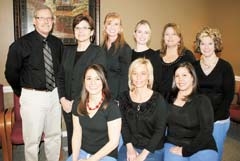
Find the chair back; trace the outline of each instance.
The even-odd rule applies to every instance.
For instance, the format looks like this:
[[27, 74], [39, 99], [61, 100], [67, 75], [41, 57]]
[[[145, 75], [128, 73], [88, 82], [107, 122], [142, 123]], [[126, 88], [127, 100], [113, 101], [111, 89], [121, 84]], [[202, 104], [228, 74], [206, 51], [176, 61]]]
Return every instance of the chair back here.
[[14, 109], [15, 121], [19, 121], [23, 120], [21, 119], [20, 110], [20, 106], [19, 97], [18, 96], [14, 94]]
[[4, 99], [3, 86], [4, 85], [0, 84], [0, 111], [4, 111]]

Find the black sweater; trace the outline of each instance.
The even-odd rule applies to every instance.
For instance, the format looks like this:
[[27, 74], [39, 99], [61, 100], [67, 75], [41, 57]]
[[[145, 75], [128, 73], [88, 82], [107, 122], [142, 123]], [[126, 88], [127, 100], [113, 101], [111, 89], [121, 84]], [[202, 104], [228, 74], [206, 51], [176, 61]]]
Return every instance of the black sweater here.
[[230, 64], [224, 60], [220, 58], [216, 65], [212, 71], [209, 75], [205, 75], [200, 65], [200, 61], [197, 61], [194, 65], [198, 79], [199, 86], [198, 91], [199, 89], [199, 93], [205, 94], [210, 98], [214, 111], [214, 121], [227, 119], [229, 116], [229, 108], [233, 98], [235, 89], [235, 82], [233, 70]]
[[195, 153], [201, 150], [208, 149], [212, 149], [217, 151], [216, 145], [214, 139], [212, 135], [213, 127], [213, 112], [210, 101], [206, 96], [196, 94], [188, 101], [181, 107], [171, 104], [169, 106], [169, 112], [167, 122], [168, 127], [166, 141], [173, 144], [177, 146], [183, 146], [182, 153], [184, 157], [190, 156]]

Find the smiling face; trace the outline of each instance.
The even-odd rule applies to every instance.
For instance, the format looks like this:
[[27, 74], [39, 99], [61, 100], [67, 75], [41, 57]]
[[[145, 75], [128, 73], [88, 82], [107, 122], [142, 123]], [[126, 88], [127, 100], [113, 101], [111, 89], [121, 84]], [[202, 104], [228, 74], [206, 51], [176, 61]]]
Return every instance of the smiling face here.
[[97, 73], [94, 69], [90, 69], [86, 72], [85, 79], [85, 87], [87, 91], [88, 91], [90, 95], [99, 95], [99, 94], [101, 95], [102, 94], [103, 84], [101, 79]]
[[147, 88], [148, 83], [149, 79], [149, 73], [145, 64], [140, 64], [136, 66], [135, 65], [135, 69], [134, 67], [131, 74], [131, 79], [132, 83], [135, 88]]
[[164, 40], [167, 47], [173, 47], [178, 46], [178, 45], [180, 42], [180, 38], [177, 34], [175, 30], [171, 27], [169, 27], [165, 30], [164, 35]]
[[201, 37], [200, 40], [201, 40], [200, 45], [200, 50], [203, 56], [207, 57], [211, 57], [211, 56], [215, 55], [215, 47], [213, 39], [209, 36], [203, 36], [205, 37]]
[[105, 23], [105, 32], [106, 32], [108, 36], [112, 37], [116, 37], [116, 39], [118, 35], [121, 31], [121, 23], [119, 18], [109, 18]]
[[47, 37], [51, 30], [52, 30], [53, 24], [53, 17], [52, 12], [48, 9], [40, 9], [42, 10], [38, 10], [35, 14], [33, 21], [33, 23], [35, 27], [36, 31], [44, 37]]
[[90, 42], [90, 39], [94, 32], [91, 28], [88, 22], [84, 20], [80, 21], [74, 28], [74, 33], [75, 37], [77, 40], [77, 41], [82, 43], [83, 42]]
[[149, 42], [151, 34], [151, 30], [149, 26], [146, 24], [139, 24], [137, 27], [135, 33], [134, 31], [134, 36], [137, 44], [144, 45], [145, 45]]
[[190, 92], [189, 93], [193, 90], [193, 80], [194, 80], [192, 76], [186, 67], [180, 67], [175, 71], [174, 80], [175, 78], [175, 83], [177, 87], [179, 90], [180, 91]]

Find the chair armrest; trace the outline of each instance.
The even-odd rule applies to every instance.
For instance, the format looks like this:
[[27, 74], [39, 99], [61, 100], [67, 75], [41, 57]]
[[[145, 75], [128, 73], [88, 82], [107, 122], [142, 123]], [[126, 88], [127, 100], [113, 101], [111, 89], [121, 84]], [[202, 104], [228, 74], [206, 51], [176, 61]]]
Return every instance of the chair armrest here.
[[14, 111], [14, 109], [12, 108], [8, 108], [5, 115], [6, 129], [7, 140], [8, 139], [10, 139], [13, 126], [15, 122]]
[[4, 119], [5, 115], [5, 111], [0, 111], [0, 135], [1, 137], [3, 133], [7, 133], [5, 131], [5, 117]]

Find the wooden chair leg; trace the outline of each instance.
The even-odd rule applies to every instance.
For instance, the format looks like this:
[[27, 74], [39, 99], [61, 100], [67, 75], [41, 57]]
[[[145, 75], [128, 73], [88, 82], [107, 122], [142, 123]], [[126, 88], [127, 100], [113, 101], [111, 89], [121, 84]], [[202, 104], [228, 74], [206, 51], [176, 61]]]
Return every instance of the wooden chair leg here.
[[11, 161], [9, 160], [8, 151], [7, 141], [6, 132], [5, 125], [4, 112], [1, 112], [0, 115], [0, 135], [2, 144], [3, 160], [4, 161]]

